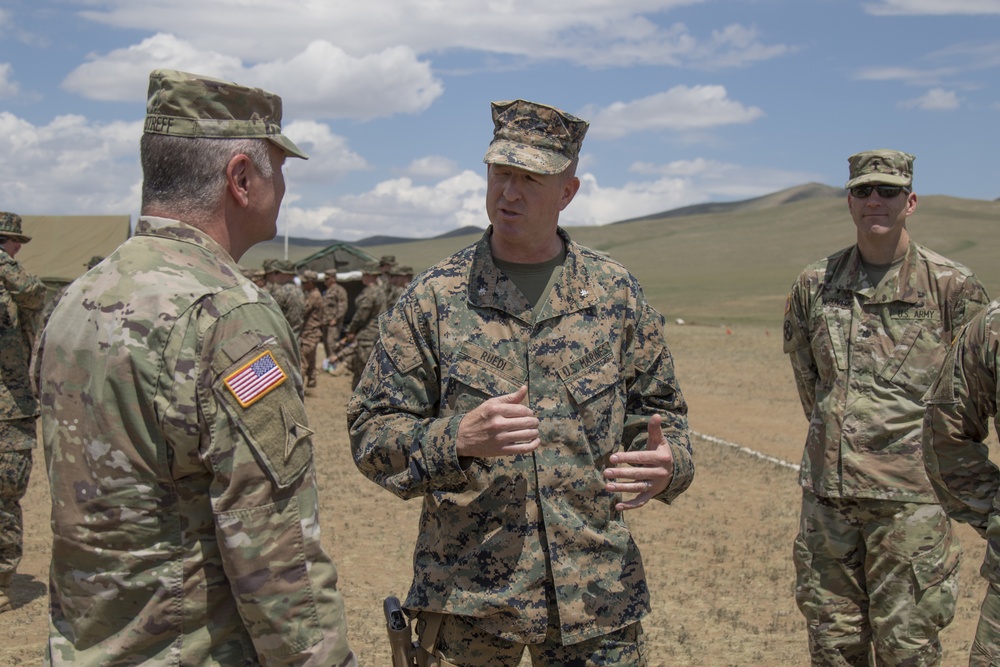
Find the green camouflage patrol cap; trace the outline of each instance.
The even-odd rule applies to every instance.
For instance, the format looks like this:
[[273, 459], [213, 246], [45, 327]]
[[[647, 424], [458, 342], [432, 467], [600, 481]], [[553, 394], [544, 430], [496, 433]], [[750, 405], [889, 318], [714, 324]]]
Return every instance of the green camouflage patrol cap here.
[[379, 262], [374, 261], [370, 261], [365, 263], [362, 269], [363, 273], [371, 275], [377, 275], [381, 274], [381, 266]]
[[414, 271], [412, 267], [407, 265], [396, 265], [390, 270], [390, 274], [394, 276], [405, 276], [412, 275]]
[[492, 102], [494, 137], [484, 158], [486, 164], [504, 164], [540, 174], [555, 174], [563, 172], [579, 154], [582, 142], [589, 126], [588, 122], [568, 114], [556, 108], [519, 99], [514, 101]]
[[308, 159], [307, 155], [281, 132], [282, 103], [279, 96], [258, 88], [252, 88], [213, 78], [172, 70], [159, 69], [150, 73], [144, 133], [196, 138], [259, 138], [269, 140], [291, 156]]
[[22, 220], [20, 216], [14, 213], [8, 212], [0, 212], [0, 237], [6, 237], [23, 244], [29, 242], [32, 238], [22, 233]]
[[856, 186], [871, 183], [911, 187], [912, 180], [914, 156], [903, 152], [887, 149], [879, 149], [855, 154], [848, 158], [850, 168], [848, 181], [844, 188], [849, 189]]
[[393, 255], [382, 255], [379, 261], [380, 264], [385, 264], [396, 265], [396, 257]]

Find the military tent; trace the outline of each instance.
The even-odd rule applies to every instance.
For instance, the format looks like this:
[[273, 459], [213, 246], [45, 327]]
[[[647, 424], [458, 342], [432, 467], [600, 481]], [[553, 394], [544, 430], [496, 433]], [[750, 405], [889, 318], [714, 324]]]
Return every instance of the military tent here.
[[79, 216], [43, 216], [23, 215], [22, 231], [33, 240], [23, 245], [16, 258], [26, 271], [41, 278], [48, 288], [50, 297], [63, 285], [67, 284], [87, 271], [86, 265], [91, 258], [97, 256], [106, 257], [131, 236], [131, 215]]

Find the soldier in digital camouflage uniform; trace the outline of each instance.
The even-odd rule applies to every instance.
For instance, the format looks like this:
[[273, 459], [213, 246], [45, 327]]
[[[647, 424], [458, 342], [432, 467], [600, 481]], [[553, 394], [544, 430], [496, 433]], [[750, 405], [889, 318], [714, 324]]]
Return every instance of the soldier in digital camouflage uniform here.
[[294, 281], [296, 271], [291, 261], [273, 259], [265, 261], [264, 266], [266, 284], [265, 288], [276, 301], [296, 336], [301, 336], [304, 320], [305, 298], [301, 289]]
[[363, 282], [365, 286], [356, 298], [354, 314], [346, 327], [345, 340], [354, 345], [353, 352], [349, 358], [352, 375], [352, 387], [357, 387], [361, 375], [379, 337], [378, 317], [389, 308], [387, 293], [384, 286], [379, 280], [381, 270], [377, 262], [369, 262], [363, 269]]
[[345, 616], [334, 563], [322, 547], [311, 435], [303, 402], [298, 347], [288, 324], [272, 298], [242, 275], [236, 261], [254, 244], [273, 237], [285, 187], [282, 169], [286, 156], [307, 157], [280, 131], [281, 99], [265, 91], [176, 71], [158, 70], [151, 74], [141, 154], [144, 178], [142, 211], [133, 236], [97, 267], [71, 285], [42, 336], [35, 371], [41, 395], [43, 432], [52, 498], [51, 612], [47, 659], [53, 665], [162, 664], [205, 665], [356, 665], [347, 643]]
[[324, 303], [324, 311], [327, 321], [323, 331], [325, 352], [328, 362], [334, 362], [340, 349], [340, 339], [343, 323], [348, 307], [348, 296], [345, 288], [338, 283], [335, 269], [332, 266], [330, 271], [325, 274], [324, 281], [326, 289], [323, 295]]
[[23, 526], [20, 502], [26, 492], [32, 465], [32, 452], [36, 439], [37, 400], [30, 379], [29, 367], [37, 317], [45, 298], [45, 286], [38, 278], [28, 274], [14, 258], [23, 244], [32, 238], [22, 233], [22, 220], [16, 213], [0, 212], [0, 613], [12, 610], [13, 605], [9, 595], [13, 577], [23, 553]]
[[1000, 425], [996, 420], [998, 403], [998, 369], [1000, 365], [1000, 301], [994, 300], [963, 329], [953, 345], [937, 380], [927, 394], [923, 439], [925, 465], [933, 487], [947, 513], [954, 519], [968, 523], [987, 540], [985, 558], [979, 572], [988, 581], [976, 634], [971, 650], [969, 664], [974, 667], [987, 667], [1000, 664], [1000, 509], [1000, 470], [989, 458], [989, 447], [984, 443], [989, 434], [989, 421], [994, 418], [994, 429]]
[[649, 590], [638, 550], [623, 514], [654, 499], [669, 504], [690, 485], [694, 472], [684, 400], [676, 380], [661, 315], [651, 307], [636, 279], [619, 263], [572, 242], [557, 220], [580, 186], [575, 170], [587, 123], [552, 107], [519, 100], [493, 104], [494, 138], [487, 153], [487, 213], [492, 224], [480, 241], [417, 276], [395, 307], [380, 319], [380, 341], [347, 410], [356, 465], [365, 475], [401, 498], [424, 499], [414, 559], [414, 580], [404, 606], [416, 616], [422, 651], [439, 654], [442, 665], [517, 666], [526, 647], [534, 665], [647, 665], [640, 619], [650, 610]]
[[407, 265], [395, 265], [390, 271], [390, 278], [391, 286], [388, 303], [390, 307], [398, 301], [409, 284], [413, 277], [413, 268]]
[[789, 355], [809, 427], [799, 479], [803, 494], [800, 528], [794, 546], [797, 602], [806, 619], [813, 665], [871, 665], [873, 656], [878, 665], [937, 665], [942, 657], [939, 633], [954, 617], [960, 550], [949, 521], [935, 497], [921, 461], [922, 396], [936, 376], [953, 335], [985, 305], [986, 294], [980, 283], [967, 268], [911, 241], [905, 223], [918, 204], [912, 189], [913, 156], [892, 149], [861, 152], [849, 158], [848, 205], [856, 227], [856, 244], [806, 268], [792, 286], [785, 312], [784, 349]]
[[317, 386], [317, 368], [316, 359], [317, 349], [322, 338], [323, 326], [325, 319], [323, 298], [318, 286], [318, 274], [311, 270], [305, 270], [300, 274], [301, 286], [304, 296], [304, 304], [302, 333], [300, 337], [300, 341], [302, 360], [302, 372], [308, 389]]

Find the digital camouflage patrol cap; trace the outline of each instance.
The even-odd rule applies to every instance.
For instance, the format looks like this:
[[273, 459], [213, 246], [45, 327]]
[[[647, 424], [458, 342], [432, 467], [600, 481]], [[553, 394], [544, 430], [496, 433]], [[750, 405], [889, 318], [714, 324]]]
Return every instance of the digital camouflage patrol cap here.
[[909, 188], [912, 184], [912, 180], [914, 156], [903, 152], [887, 149], [879, 149], [857, 153], [848, 158], [850, 168], [848, 181], [844, 188], [849, 189], [856, 186], [870, 183], [903, 186]]
[[150, 73], [144, 133], [196, 138], [257, 138], [269, 140], [291, 156], [308, 159], [307, 155], [281, 132], [282, 102], [279, 96], [258, 88], [252, 88], [213, 78], [172, 70], [159, 69]]
[[566, 113], [556, 108], [519, 99], [492, 103], [492, 114], [495, 127], [494, 137], [484, 158], [486, 164], [504, 164], [540, 174], [555, 174], [563, 172], [579, 154], [589, 123]]
[[20, 216], [14, 213], [8, 212], [0, 212], [0, 237], [8, 238], [23, 244], [29, 242], [32, 238], [22, 233], [22, 220]]

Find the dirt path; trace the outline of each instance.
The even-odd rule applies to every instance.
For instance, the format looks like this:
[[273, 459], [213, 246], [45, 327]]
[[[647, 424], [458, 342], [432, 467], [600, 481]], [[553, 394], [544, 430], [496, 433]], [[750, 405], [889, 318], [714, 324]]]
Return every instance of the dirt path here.
[[[628, 517], [642, 551], [653, 598], [654, 611], [644, 622], [651, 654], [650, 666], [808, 665], [804, 629], [792, 595], [791, 545], [796, 529], [800, 497], [795, 471], [745, 455], [727, 446], [694, 439], [698, 470], [694, 485], [672, 506], [646, 507]], [[404, 595], [408, 587], [419, 502], [403, 502], [360, 476], [351, 460], [343, 408], [349, 393], [348, 377], [324, 375], [306, 403], [317, 434], [315, 452], [321, 492], [324, 541], [336, 559], [349, 614], [351, 642], [365, 666], [389, 666], [380, 601], [388, 594]], [[668, 339], [676, 359], [678, 376], [690, 406], [691, 429], [742, 445], [792, 463], [798, 463], [806, 425], [775, 330], [669, 326]], [[47, 571], [49, 563], [49, 497], [42, 453], [39, 448], [25, 505], [26, 535], [25, 556], [14, 583], [15, 611], [0, 616], [0, 667], [41, 664], [47, 625]], [[962, 592], [957, 618], [944, 634], [945, 666], [965, 665], [984, 584], [977, 574], [985, 546], [975, 533], [961, 525], [959, 534], [966, 549], [962, 572]]]

